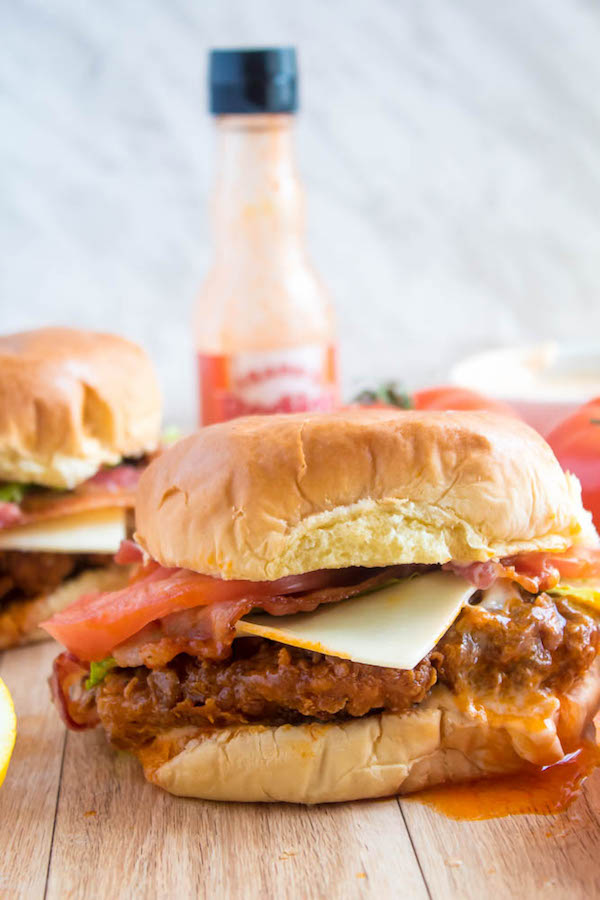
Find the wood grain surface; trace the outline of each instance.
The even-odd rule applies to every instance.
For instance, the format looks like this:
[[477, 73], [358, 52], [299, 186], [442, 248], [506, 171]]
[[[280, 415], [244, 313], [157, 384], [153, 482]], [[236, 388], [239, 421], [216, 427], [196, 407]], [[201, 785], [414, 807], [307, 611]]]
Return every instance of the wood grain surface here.
[[567, 813], [556, 817], [523, 816], [479, 822], [455, 822], [416, 802], [396, 799], [307, 808], [278, 805], [235, 805], [172, 798], [145, 782], [135, 760], [110, 749], [101, 732], [66, 733], [49, 701], [46, 679], [57, 647], [49, 643], [4, 653], [0, 658], [0, 674], [13, 694], [18, 714], [18, 735], [14, 756], [0, 795], [0, 898], [184, 898], [188, 897], [235, 898], [353, 898], [357, 897], [456, 898], [590, 898], [600, 896], [600, 772], [589, 779], [583, 794]]

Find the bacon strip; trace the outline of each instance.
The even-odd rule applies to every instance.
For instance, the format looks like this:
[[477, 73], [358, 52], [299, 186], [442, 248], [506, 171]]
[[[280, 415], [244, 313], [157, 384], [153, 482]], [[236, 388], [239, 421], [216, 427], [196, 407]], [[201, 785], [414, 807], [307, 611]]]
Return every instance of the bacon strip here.
[[95, 491], [102, 492], [107, 491], [112, 493], [124, 490], [135, 491], [140, 477], [143, 466], [136, 465], [128, 463], [124, 463], [114, 467], [101, 469], [93, 476], [84, 483], [87, 492], [92, 493]]
[[8, 503], [0, 503], [0, 529], [13, 527], [64, 516], [89, 510], [110, 507], [133, 508], [137, 484], [144, 467], [140, 465], [124, 464], [110, 469], [103, 469], [71, 491], [61, 491], [41, 488], [28, 491], [20, 504]]
[[[364, 577], [352, 584], [340, 587], [324, 587], [304, 593], [287, 594], [275, 593], [270, 596], [243, 596], [233, 599], [227, 599], [204, 606], [175, 612], [158, 621], [153, 622], [130, 639], [113, 648], [112, 654], [120, 666], [145, 665], [151, 669], [163, 666], [180, 653], [187, 653], [199, 658], [216, 659], [228, 658], [236, 632], [234, 627], [238, 621], [257, 607], [274, 616], [290, 615], [300, 612], [311, 612], [322, 604], [342, 601], [365, 591], [374, 589], [406, 574], [404, 565], [385, 569], [370, 577]], [[279, 585], [288, 579], [281, 579]], [[309, 573], [315, 575], [325, 573]]]
[[550, 590], [558, 584], [561, 579], [583, 579], [600, 576], [600, 547], [576, 547], [564, 554], [527, 553], [505, 558], [499, 561], [490, 561], [465, 565], [453, 562], [446, 563], [443, 568], [467, 579], [479, 589], [487, 589], [499, 578], [506, 578], [518, 584], [530, 593], [538, 593]]
[[[379, 570], [354, 568], [314, 572], [270, 582], [226, 581], [183, 569], [167, 569], [150, 560], [138, 567], [129, 586], [117, 592], [84, 596], [41, 626], [81, 660], [99, 660], [152, 624], [153, 643], [163, 639], [162, 621], [192, 609], [197, 628], [202, 632], [202, 640], [212, 645], [212, 652], [218, 655], [227, 651], [233, 639], [235, 622], [249, 610], [258, 607], [273, 615], [283, 615], [301, 610], [310, 611], [322, 603], [339, 601], [411, 572], [415, 567], [400, 566]], [[183, 640], [181, 627], [175, 626], [178, 647]], [[210, 607], [210, 612], [202, 613], [202, 607]], [[196, 644], [200, 641], [192, 635], [191, 639]]]
[[143, 563], [144, 559], [144, 555], [142, 550], [132, 539], [126, 539], [122, 541], [118, 551], [114, 558], [115, 562], [120, 565], [126, 565]]
[[[93, 727], [98, 724], [99, 720], [94, 704], [90, 704], [90, 716], [83, 722], [77, 721], [72, 716], [70, 711], [69, 694], [70, 688], [79, 689], [81, 684], [82, 677], [87, 676], [88, 672], [87, 667], [81, 665], [78, 659], [70, 653], [66, 652], [59, 655], [54, 661], [52, 673], [49, 679], [49, 684], [53, 701], [64, 723], [69, 729], [78, 731]], [[80, 709], [80, 704], [75, 708]]]
[[22, 512], [18, 504], [10, 502], [0, 502], [0, 529], [7, 528], [20, 523]]
[[[146, 665], [151, 668], [161, 666], [180, 653], [186, 652], [201, 658], [222, 659], [229, 655], [237, 621], [257, 607], [274, 616], [314, 611], [320, 604], [341, 601], [401, 577], [432, 568], [428, 566], [395, 566], [377, 570], [356, 568], [317, 571], [269, 582], [227, 581], [183, 569], [168, 569], [146, 558], [135, 544], [127, 542], [118, 555], [121, 562], [137, 562], [129, 586], [117, 592], [84, 597], [41, 626], [81, 660], [100, 660], [111, 653], [122, 666]], [[600, 548], [587, 548], [559, 556], [541, 553], [521, 555], [496, 561], [466, 565], [450, 562], [443, 567], [467, 579], [478, 589], [487, 589], [498, 578], [513, 580], [532, 593], [548, 590], [562, 578], [584, 578], [600, 574]]]

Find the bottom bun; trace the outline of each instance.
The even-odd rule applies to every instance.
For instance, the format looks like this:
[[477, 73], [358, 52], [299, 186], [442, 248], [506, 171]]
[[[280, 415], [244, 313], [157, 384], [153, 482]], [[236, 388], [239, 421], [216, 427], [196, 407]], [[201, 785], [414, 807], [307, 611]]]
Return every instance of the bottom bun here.
[[88, 569], [64, 582], [52, 592], [23, 600], [15, 600], [0, 609], [0, 650], [36, 641], [49, 639], [48, 633], [38, 627], [40, 623], [73, 603], [83, 594], [99, 591], [113, 591], [125, 586], [128, 582], [128, 567], [110, 565], [104, 568]]
[[346, 801], [409, 793], [436, 785], [519, 771], [532, 765], [541, 766], [558, 762], [580, 742], [600, 704], [600, 669], [599, 660], [571, 692], [559, 698], [537, 695], [537, 703], [513, 702], [502, 709], [459, 702], [445, 687], [436, 686], [426, 701], [407, 713], [368, 716], [341, 723], [270, 726], [236, 726], [210, 732], [182, 728], [162, 735], [138, 754], [148, 780], [175, 795], [222, 801], [316, 803]]

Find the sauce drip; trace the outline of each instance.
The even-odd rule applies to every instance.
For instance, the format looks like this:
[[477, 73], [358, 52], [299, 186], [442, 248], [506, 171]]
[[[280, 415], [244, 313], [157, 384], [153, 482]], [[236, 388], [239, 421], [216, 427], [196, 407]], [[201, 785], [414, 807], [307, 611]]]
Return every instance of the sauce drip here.
[[544, 768], [496, 778], [482, 779], [462, 784], [442, 786], [425, 790], [405, 799], [425, 804], [450, 818], [475, 821], [504, 816], [522, 814], [552, 815], [564, 812], [579, 795], [585, 780], [600, 763], [600, 746], [587, 742], [581, 749], [567, 755], [560, 763]]

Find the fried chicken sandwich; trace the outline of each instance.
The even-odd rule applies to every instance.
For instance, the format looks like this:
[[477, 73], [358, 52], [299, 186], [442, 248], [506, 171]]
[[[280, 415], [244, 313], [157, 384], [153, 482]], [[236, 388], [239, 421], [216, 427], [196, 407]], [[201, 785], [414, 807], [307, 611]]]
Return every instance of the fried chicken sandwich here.
[[174, 794], [218, 800], [319, 803], [413, 792], [427, 786], [552, 765], [578, 746], [600, 702], [600, 551], [590, 517], [582, 507], [577, 479], [563, 472], [545, 441], [519, 420], [477, 412], [407, 412], [366, 410], [327, 415], [315, 414], [246, 418], [205, 428], [161, 455], [141, 476], [136, 505], [136, 543], [124, 544], [119, 559], [138, 563], [128, 588], [83, 599], [47, 622], [45, 628], [68, 649], [56, 659], [52, 682], [55, 700], [70, 728], [102, 727], [113, 745], [136, 754], [149, 780]]

